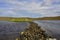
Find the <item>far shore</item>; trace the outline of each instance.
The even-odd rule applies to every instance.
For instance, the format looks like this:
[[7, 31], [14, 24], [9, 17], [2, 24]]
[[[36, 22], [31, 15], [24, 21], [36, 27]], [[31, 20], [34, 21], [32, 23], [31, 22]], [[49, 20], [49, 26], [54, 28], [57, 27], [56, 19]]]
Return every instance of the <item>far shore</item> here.
[[38, 18], [34, 18], [24, 17], [20, 18], [12, 17], [0, 17], [0, 20], [7, 21], [18, 22], [23, 22], [21, 21], [26, 22], [28, 22], [36, 20], [60, 20], [60, 16], [56, 16], [58, 17], [46, 17]]

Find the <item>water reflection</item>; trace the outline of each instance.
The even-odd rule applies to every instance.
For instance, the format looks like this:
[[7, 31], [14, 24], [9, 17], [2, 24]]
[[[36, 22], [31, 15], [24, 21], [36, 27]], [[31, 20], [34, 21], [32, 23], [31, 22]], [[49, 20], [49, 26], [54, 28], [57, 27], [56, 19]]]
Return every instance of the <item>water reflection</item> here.
[[[0, 40], [15, 40], [17, 38], [15, 37], [20, 37], [20, 32], [24, 31], [24, 30], [28, 25], [30, 23], [24, 22], [18, 23], [5, 21], [0, 21]], [[60, 20], [50, 20], [52, 21], [46, 20], [40, 20], [38, 21], [33, 21], [36, 22], [38, 25], [39, 23], [39, 27], [40, 26], [45, 30], [46, 30], [48, 34], [49, 32], [49, 34], [54, 36], [55, 37], [59, 39], [57, 40], [60, 40], [59, 36], [60, 38], [60, 30], [59, 32], [60, 28]]]
[[36, 22], [38, 24], [40, 25], [38, 26], [43, 26], [41, 27], [47, 31], [47, 33], [48, 33], [53, 36], [57, 38], [59, 40], [60, 40], [59, 36], [60, 38], [60, 20], [40, 20], [38, 21], [33, 21]]

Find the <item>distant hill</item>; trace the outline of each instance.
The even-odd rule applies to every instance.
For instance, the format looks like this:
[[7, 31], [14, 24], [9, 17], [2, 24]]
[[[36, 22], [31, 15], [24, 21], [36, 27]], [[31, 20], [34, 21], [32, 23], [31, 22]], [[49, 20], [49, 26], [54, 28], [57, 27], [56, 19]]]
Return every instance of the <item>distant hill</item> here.
[[49, 17], [37, 18], [37, 20], [60, 20], [60, 16], [56, 16], [58, 17]]
[[34, 18], [24, 17], [20, 18], [10, 17], [0, 17], [0, 20], [9, 21], [27, 21], [38, 20], [60, 20], [60, 16], [56, 17], [46, 17], [38, 18]]
[[12, 17], [0, 17], [0, 20], [9, 21], [11, 18]]

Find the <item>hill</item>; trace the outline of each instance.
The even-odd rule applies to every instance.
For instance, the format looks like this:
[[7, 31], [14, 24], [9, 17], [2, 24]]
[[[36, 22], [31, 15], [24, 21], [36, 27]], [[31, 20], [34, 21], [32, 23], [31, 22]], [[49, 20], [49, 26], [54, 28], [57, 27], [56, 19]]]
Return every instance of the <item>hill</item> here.
[[19, 21], [17, 22], [22, 21], [28, 21], [39, 20], [60, 20], [60, 16], [56, 17], [46, 17], [38, 18], [34, 18], [24, 17], [20, 18], [10, 17], [0, 17], [0, 20], [5, 21]]
[[36, 18], [36, 20], [60, 20], [60, 16], [56, 16], [58, 17], [46, 17], [40, 18]]

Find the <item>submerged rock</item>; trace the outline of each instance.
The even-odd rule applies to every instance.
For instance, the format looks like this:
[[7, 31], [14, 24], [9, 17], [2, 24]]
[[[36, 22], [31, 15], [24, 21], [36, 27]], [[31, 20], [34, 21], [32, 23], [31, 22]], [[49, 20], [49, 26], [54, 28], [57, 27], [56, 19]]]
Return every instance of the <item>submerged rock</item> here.
[[30, 24], [22, 33], [21, 31], [21, 35], [19, 40], [47, 40], [51, 39], [51, 35], [50, 37], [43, 29], [42, 30], [40, 26], [37, 26], [39, 25], [33, 22], [30, 22]]

